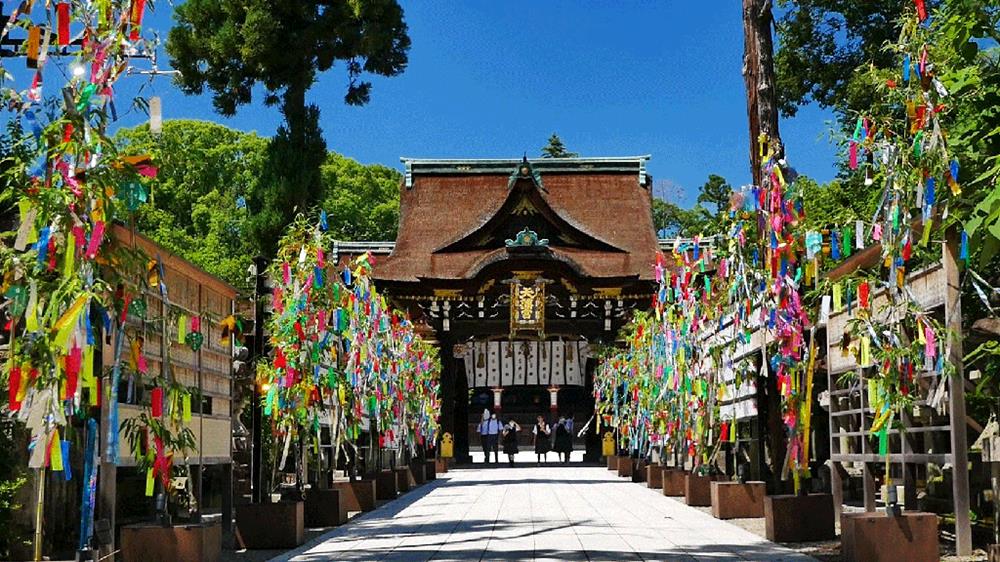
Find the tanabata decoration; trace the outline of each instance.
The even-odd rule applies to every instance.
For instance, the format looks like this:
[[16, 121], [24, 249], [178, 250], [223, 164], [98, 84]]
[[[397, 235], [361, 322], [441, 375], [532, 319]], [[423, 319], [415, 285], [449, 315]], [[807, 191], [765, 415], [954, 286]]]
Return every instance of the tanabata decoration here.
[[[879, 437], [879, 453], [886, 456], [886, 481], [889, 485], [887, 431], [901, 419], [901, 412], [912, 407], [921, 377], [929, 382], [926, 406], [936, 409], [944, 399], [947, 377], [955, 372], [948, 358], [950, 349], [943, 325], [918, 302], [906, 276], [919, 263], [915, 251], [930, 246], [932, 234], [951, 236], [945, 228], [950, 210], [961, 205], [960, 164], [949, 152], [948, 139], [943, 123], [951, 102], [944, 78], [946, 70], [935, 63], [935, 55], [939, 48], [936, 23], [930, 21], [921, 1], [905, 13], [899, 41], [891, 45], [900, 66], [889, 74], [868, 72], [878, 103], [858, 116], [851, 150], [862, 153], [864, 165], [852, 166], [865, 174], [866, 183], [881, 185], [881, 194], [870, 230], [870, 239], [881, 247], [881, 263], [871, 272], [858, 272], [832, 286], [834, 309], [839, 309], [844, 294], [851, 315], [842, 345], [843, 354], [854, 353], [858, 365], [869, 370], [866, 392], [875, 416], [869, 434]], [[962, 239], [961, 259], [967, 259], [967, 236], [963, 232], [953, 238]]]
[[365, 429], [384, 447], [404, 440], [413, 446], [437, 440], [439, 411], [438, 392], [440, 365], [433, 350], [414, 333], [412, 324], [399, 313], [391, 310], [371, 282], [370, 255], [361, 255], [342, 272], [325, 260], [333, 242], [320, 221], [317, 225], [300, 216], [289, 226], [268, 273], [274, 283], [272, 302], [274, 311], [267, 324], [274, 355], [258, 364], [257, 377], [265, 415], [271, 418], [274, 435], [285, 444], [279, 466], [284, 466], [290, 442], [310, 443], [314, 453], [320, 451], [321, 426], [328, 423], [335, 456], [343, 444], [357, 441]]
[[[9, 333], [9, 348], [1, 367], [8, 384], [8, 404], [13, 415], [25, 422], [31, 433], [29, 467], [61, 471], [70, 478], [68, 443], [82, 441], [68, 438], [80, 424], [69, 423], [74, 418], [85, 419], [81, 547], [88, 544], [92, 533], [97, 460], [114, 463], [120, 462], [118, 390], [123, 374], [142, 377], [146, 367], [133, 322], [145, 322], [146, 256], [116, 241], [109, 231], [116, 220], [125, 221], [147, 198], [144, 183], [157, 175], [148, 157], [125, 156], [106, 133], [106, 125], [115, 118], [113, 86], [129, 70], [128, 57], [149, 51], [153, 43], [142, 38], [135, 26], [133, 0], [109, 0], [101, 2], [20, 2], [7, 17], [0, 38], [17, 43], [12, 34], [27, 29], [23, 47], [31, 74], [30, 85], [20, 90], [6, 86], [1, 91], [12, 122], [19, 126], [17, 161], [3, 171], [19, 213], [12, 246], [0, 245], [3, 274], [0, 290], [9, 320], [3, 329]], [[111, 376], [104, 379], [103, 365], [94, 365], [96, 347], [102, 345], [102, 334], [111, 337]], [[46, 84], [58, 76], [67, 80], [53, 90], [63, 102], [56, 107], [43, 102]], [[108, 414], [99, 427], [91, 414], [106, 399]], [[167, 468], [165, 448], [157, 454], [160, 470]], [[122, 366], [125, 349], [134, 350], [127, 369]], [[98, 431], [105, 433], [105, 449], [98, 451]], [[74, 51], [67, 51], [74, 35], [82, 38]], [[52, 48], [60, 48], [67, 57], [49, 57]], [[55, 23], [54, 35], [36, 22]], [[166, 386], [170, 398], [180, 390]]]

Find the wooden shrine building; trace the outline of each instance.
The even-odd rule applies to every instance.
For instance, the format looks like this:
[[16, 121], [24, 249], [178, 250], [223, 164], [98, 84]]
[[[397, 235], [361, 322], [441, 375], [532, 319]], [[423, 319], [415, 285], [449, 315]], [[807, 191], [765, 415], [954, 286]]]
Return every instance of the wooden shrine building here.
[[[518, 420], [527, 439], [536, 415], [573, 415], [578, 431], [593, 413], [592, 380], [598, 346], [613, 342], [617, 331], [630, 319], [632, 310], [649, 308], [654, 290], [653, 267], [659, 246], [651, 217], [652, 181], [645, 168], [649, 156], [520, 160], [439, 160], [403, 159], [406, 175], [401, 187], [399, 232], [395, 243], [345, 243], [337, 246], [338, 258], [370, 250], [376, 255], [374, 275], [378, 288], [440, 344], [442, 363], [442, 429], [455, 435], [455, 457], [467, 461], [469, 448], [479, 444], [473, 433], [484, 408], [501, 412], [501, 418]], [[590, 431], [585, 443], [588, 459], [598, 459], [600, 452], [596, 432]], [[585, 446], [579, 438], [575, 450]]]

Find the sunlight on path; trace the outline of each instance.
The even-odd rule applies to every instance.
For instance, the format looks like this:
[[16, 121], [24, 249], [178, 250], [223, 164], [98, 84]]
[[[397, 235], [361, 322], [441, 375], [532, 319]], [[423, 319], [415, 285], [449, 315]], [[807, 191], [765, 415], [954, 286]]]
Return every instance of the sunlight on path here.
[[526, 467], [454, 470], [371, 513], [362, 516], [307, 545], [273, 560], [304, 562], [378, 560], [405, 561], [444, 560], [775, 560], [808, 561], [812, 558], [792, 552], [744, 530], [665, 497], [658, 492], [620, 478], [599, 467]]

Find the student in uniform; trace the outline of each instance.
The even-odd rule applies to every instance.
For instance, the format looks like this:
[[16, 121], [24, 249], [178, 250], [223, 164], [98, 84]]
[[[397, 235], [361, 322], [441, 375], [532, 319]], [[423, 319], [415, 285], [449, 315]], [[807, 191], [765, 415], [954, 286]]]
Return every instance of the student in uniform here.
[[537, 422], [533, 428], [534, 444], [534, 449], [537, 456], [537, 461], [540, 466], [544, 458], [547, 463], [547, 454], [550, 449], [550, 437], [551, 431], [549, 426], [542, 415], [537, 415]]

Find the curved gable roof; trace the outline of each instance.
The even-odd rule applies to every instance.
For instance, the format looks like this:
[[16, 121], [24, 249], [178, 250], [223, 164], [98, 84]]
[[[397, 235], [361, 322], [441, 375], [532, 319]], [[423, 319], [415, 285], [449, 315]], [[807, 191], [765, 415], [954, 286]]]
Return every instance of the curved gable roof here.
[[[391, 255], [376, 265], [375, 277], [386, 280], [415, 281], [419, 278], [461, 279], [473, 276], [476, 265], [488, 250], [468, 248], [459, 243], [497, 219], [513, 191], [511, 172], [521, 163], [517, 160], [405, 160], [408, 175], [401, 185], [399, 234]], [[552, 252], [580, 265], [586, 275], [594, 277], [636, 277], [650, 280], [658, 245], [652, 221], [650, 179], [645, 173], [645, 157], [583, 159], [531, 160], [535, 173], [544, 182], [544, 202], [564, 225], [592, 239], [587, 247], [553, 247]]]

